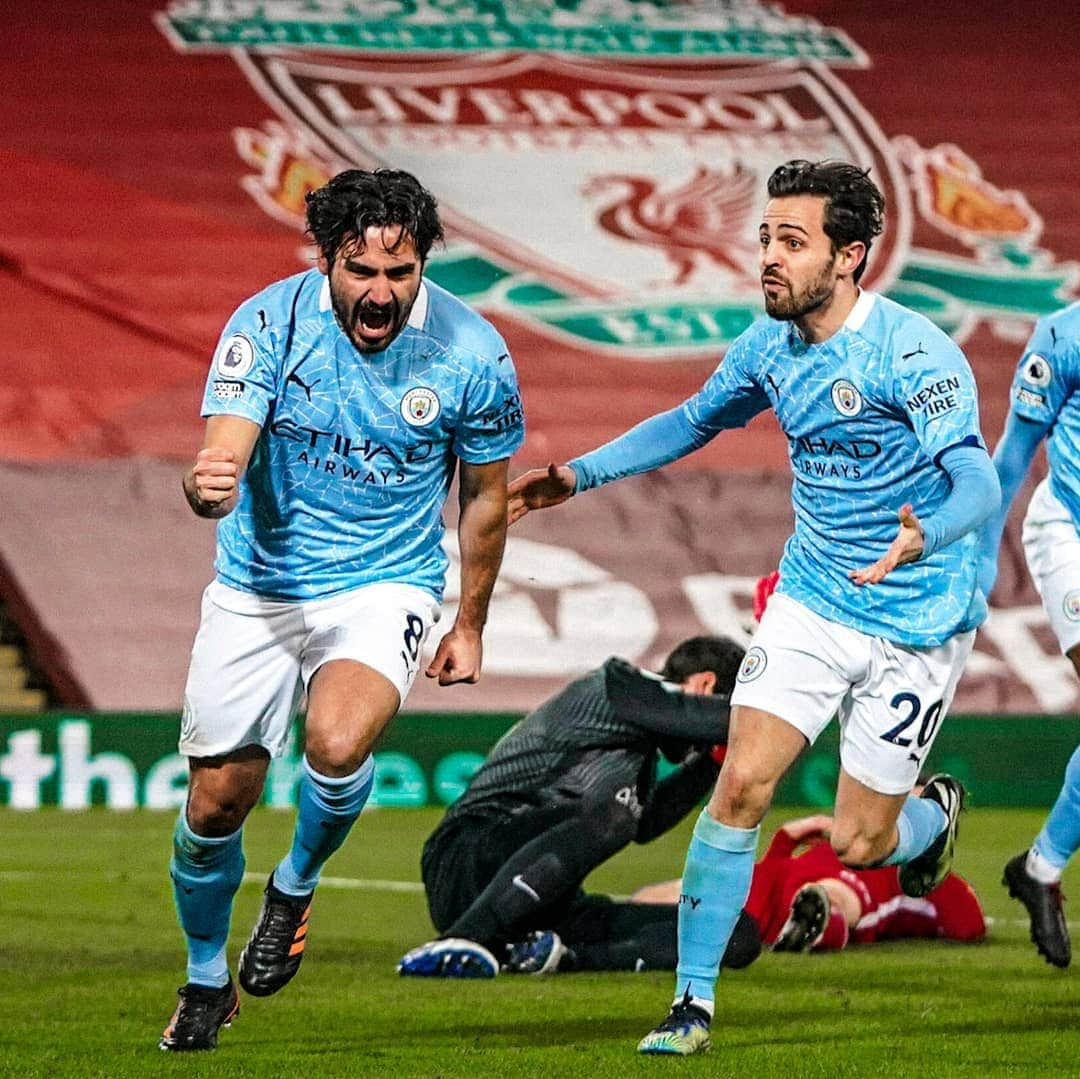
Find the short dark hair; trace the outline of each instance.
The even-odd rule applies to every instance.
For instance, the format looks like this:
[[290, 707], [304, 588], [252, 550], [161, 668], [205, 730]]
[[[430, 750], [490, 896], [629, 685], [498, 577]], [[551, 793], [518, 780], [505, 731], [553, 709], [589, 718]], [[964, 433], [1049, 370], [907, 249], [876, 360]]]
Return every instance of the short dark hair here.
[[665, 680], [680, 684], [692, 675], [700, 672], [711, 671], [716, 675], [717, 681], [713, 692], [727, 694], [731, 692], [745, 654], [744, 649], [728, 637], [697, 636], [682, 641], [669, 655], [659, 673]]
[[337, 252], [343, 243], [356, 239], [362, 240], [369, 227], [398, 226], [410, 236], [421, 260], [425, 261], [433, 243], [443, 238], [443, 230], [438, 216], [436, 199], [408, 172], [391, 169], [368, 171], [353, 169], [338, 173], [326, 185], [306, 195], [307, 230], [328, 262], [332, 264]]
[[873, 239], [882, 232], [885, 200], [880, 190], [869, 177], [869, 171], [843, 161], [829, 160], [814, 162], [796, 158], [776, 168], [768, 179], [767, 187], [769, 198], [809, 194], [824, 197], [824, 232], [831, 239], [833, 252], [855, 241], [865, 244], [866, 254], [852, 276], [856, 284], [864, 272]]

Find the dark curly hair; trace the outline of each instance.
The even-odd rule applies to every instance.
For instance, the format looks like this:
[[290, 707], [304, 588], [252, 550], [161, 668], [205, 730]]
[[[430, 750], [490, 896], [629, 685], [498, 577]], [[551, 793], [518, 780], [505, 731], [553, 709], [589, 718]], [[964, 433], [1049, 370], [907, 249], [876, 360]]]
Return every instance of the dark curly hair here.
[[659, 673], [665, 680], [680, 684], [693, 674], [711, 670], [718, 678], [713, 693], [730, 694], [734, 686], [737, 674], [744, 657], [744, 650], [730, 638], [711, 636], [698, 636], [684, 640], [670, 653]]
[[824, 197], [824, 232], [831, 239], [833, 252], [855, 241], [865, 244], [866, 254], [852, 277], [856, 284], [863, 274], [873, 239], [882, 232], [885, 200], [880, 190], [869, 177], [869, 171], [843, 161], [827, 160], [818, 162], [796, 159], [777, 167], [768, 179], [767, 187], [769, 198], [775, 198], [808, 194]]
[[418, 256], [425, 261], [433, 243], [443, 238], [443, 230], [438, 216], [436, 199], [409, 173], [401, 170], [383, 169], [368, 171], [354, 169], [341, 172], [324, 186], [306, 195], [307, 230], [328, 262], [332, 264], [337, 252], [344, 242], [363, 237], [369, 227], [399, 226], [402, 231], [394, 250], [406, 234], [412, 238]]

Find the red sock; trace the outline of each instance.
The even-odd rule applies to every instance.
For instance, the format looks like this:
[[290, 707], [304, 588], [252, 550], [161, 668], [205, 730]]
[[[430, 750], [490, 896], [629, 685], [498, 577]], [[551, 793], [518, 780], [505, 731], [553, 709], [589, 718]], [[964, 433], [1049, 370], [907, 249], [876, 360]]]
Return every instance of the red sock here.
[[847, 945], [849, 937], [849, 929], [843, 914], [840, 910], [834, 907], [831, 911], [826, 928], [821, 938], [815, 946], [815, 950], [841, 950]]

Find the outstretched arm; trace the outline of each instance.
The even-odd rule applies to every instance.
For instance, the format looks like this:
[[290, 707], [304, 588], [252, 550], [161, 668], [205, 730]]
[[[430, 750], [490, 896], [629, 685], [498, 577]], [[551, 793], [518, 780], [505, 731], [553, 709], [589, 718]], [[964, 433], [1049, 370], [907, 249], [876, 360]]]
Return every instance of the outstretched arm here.
[[440, 642], [435, 655], [425, 672], [428, 677], [437, 678], [440, 685], [477, 682], [480, 676], [482, 661], [482, 633], [486, 620], [490, 598], [501, 562], [505, 544], [507, 521], [506, 483], [508, 459], [485, 464], [461, 462], [459, 495], [460, 517], [458, 528], [461, 565], [461, 592], [458, 613], [453, 626]]
[[884, 557], [870, 567], [850, 572], [850, 578], [858, 585], [879, 583], [896, 567], [931, 555], [981, 525], [998, 509], [1001, 499], [1000, 487], [995, 469], [985, 450], [977, 446], [956, 446], [941, 453], [940, 465], [948, 473], [951, 484], [950, 494], [934, 514], [923, 524], [914, 513], [911, 504], [905, 504], [898, 513], [900, 525], [897, 536]]
[[620, 478], [649, 471], [682, 457], [705, 444], [714, 432], [703, 431], [691, 423], [684, 406], [648, 418], [614, 440], [564, 465], [532, 470], [515, 479], [510, 487], [509, 517], [511, 524], [533, 510], [561, 504], [575, 494]]
[[999, 547], [1010, 507], [1027, 473], [1039, 445], [1048, 432], [1050, 425], [1027, 419], [1010, 410], [1003, 434], [994, 452], [993, 461], [1001, 486], [1001, 502], [999, 510], [987, 520], [980, 531], [978, 557], [979, 561], [978, 578], [980, 588], [985, 595], [989, 595], [996, 580]]

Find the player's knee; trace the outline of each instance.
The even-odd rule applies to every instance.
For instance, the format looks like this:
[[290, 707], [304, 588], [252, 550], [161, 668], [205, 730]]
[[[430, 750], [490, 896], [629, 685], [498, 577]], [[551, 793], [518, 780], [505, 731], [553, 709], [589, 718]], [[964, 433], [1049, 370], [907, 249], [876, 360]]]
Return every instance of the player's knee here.
[[709, 805], [710, 814], [719, 820], [742, 827], [754, 827], [762, 820], [770, 805], [776, 782], [757, 773], [753, 769], [729, 760], [725, 764]]
[[210, 838], [230, 835], [241, 827], [254, 802], [240, 791], [236, 793], [217, 793], [213, 796], [193, 796], [190, 800], [187, 809], [188, 826], [197, 835]]
[[344, 732], [338, 732], [331, 729], [308, 734], [305, 746], [305, 755], [312, 769], [317, 773], [331, 777], [342, 777], [354, 774], [368, 754], [367, 744], [358, 745], [355, 739]]
[[599, 799], [584, 812], [581, 819], [583, 831], [590, 838], [592, 846], [599, 851], [616, 852], [631, 842], [637, 834], [638, 816], [636, 793], [631, 787], [622, 789]]

